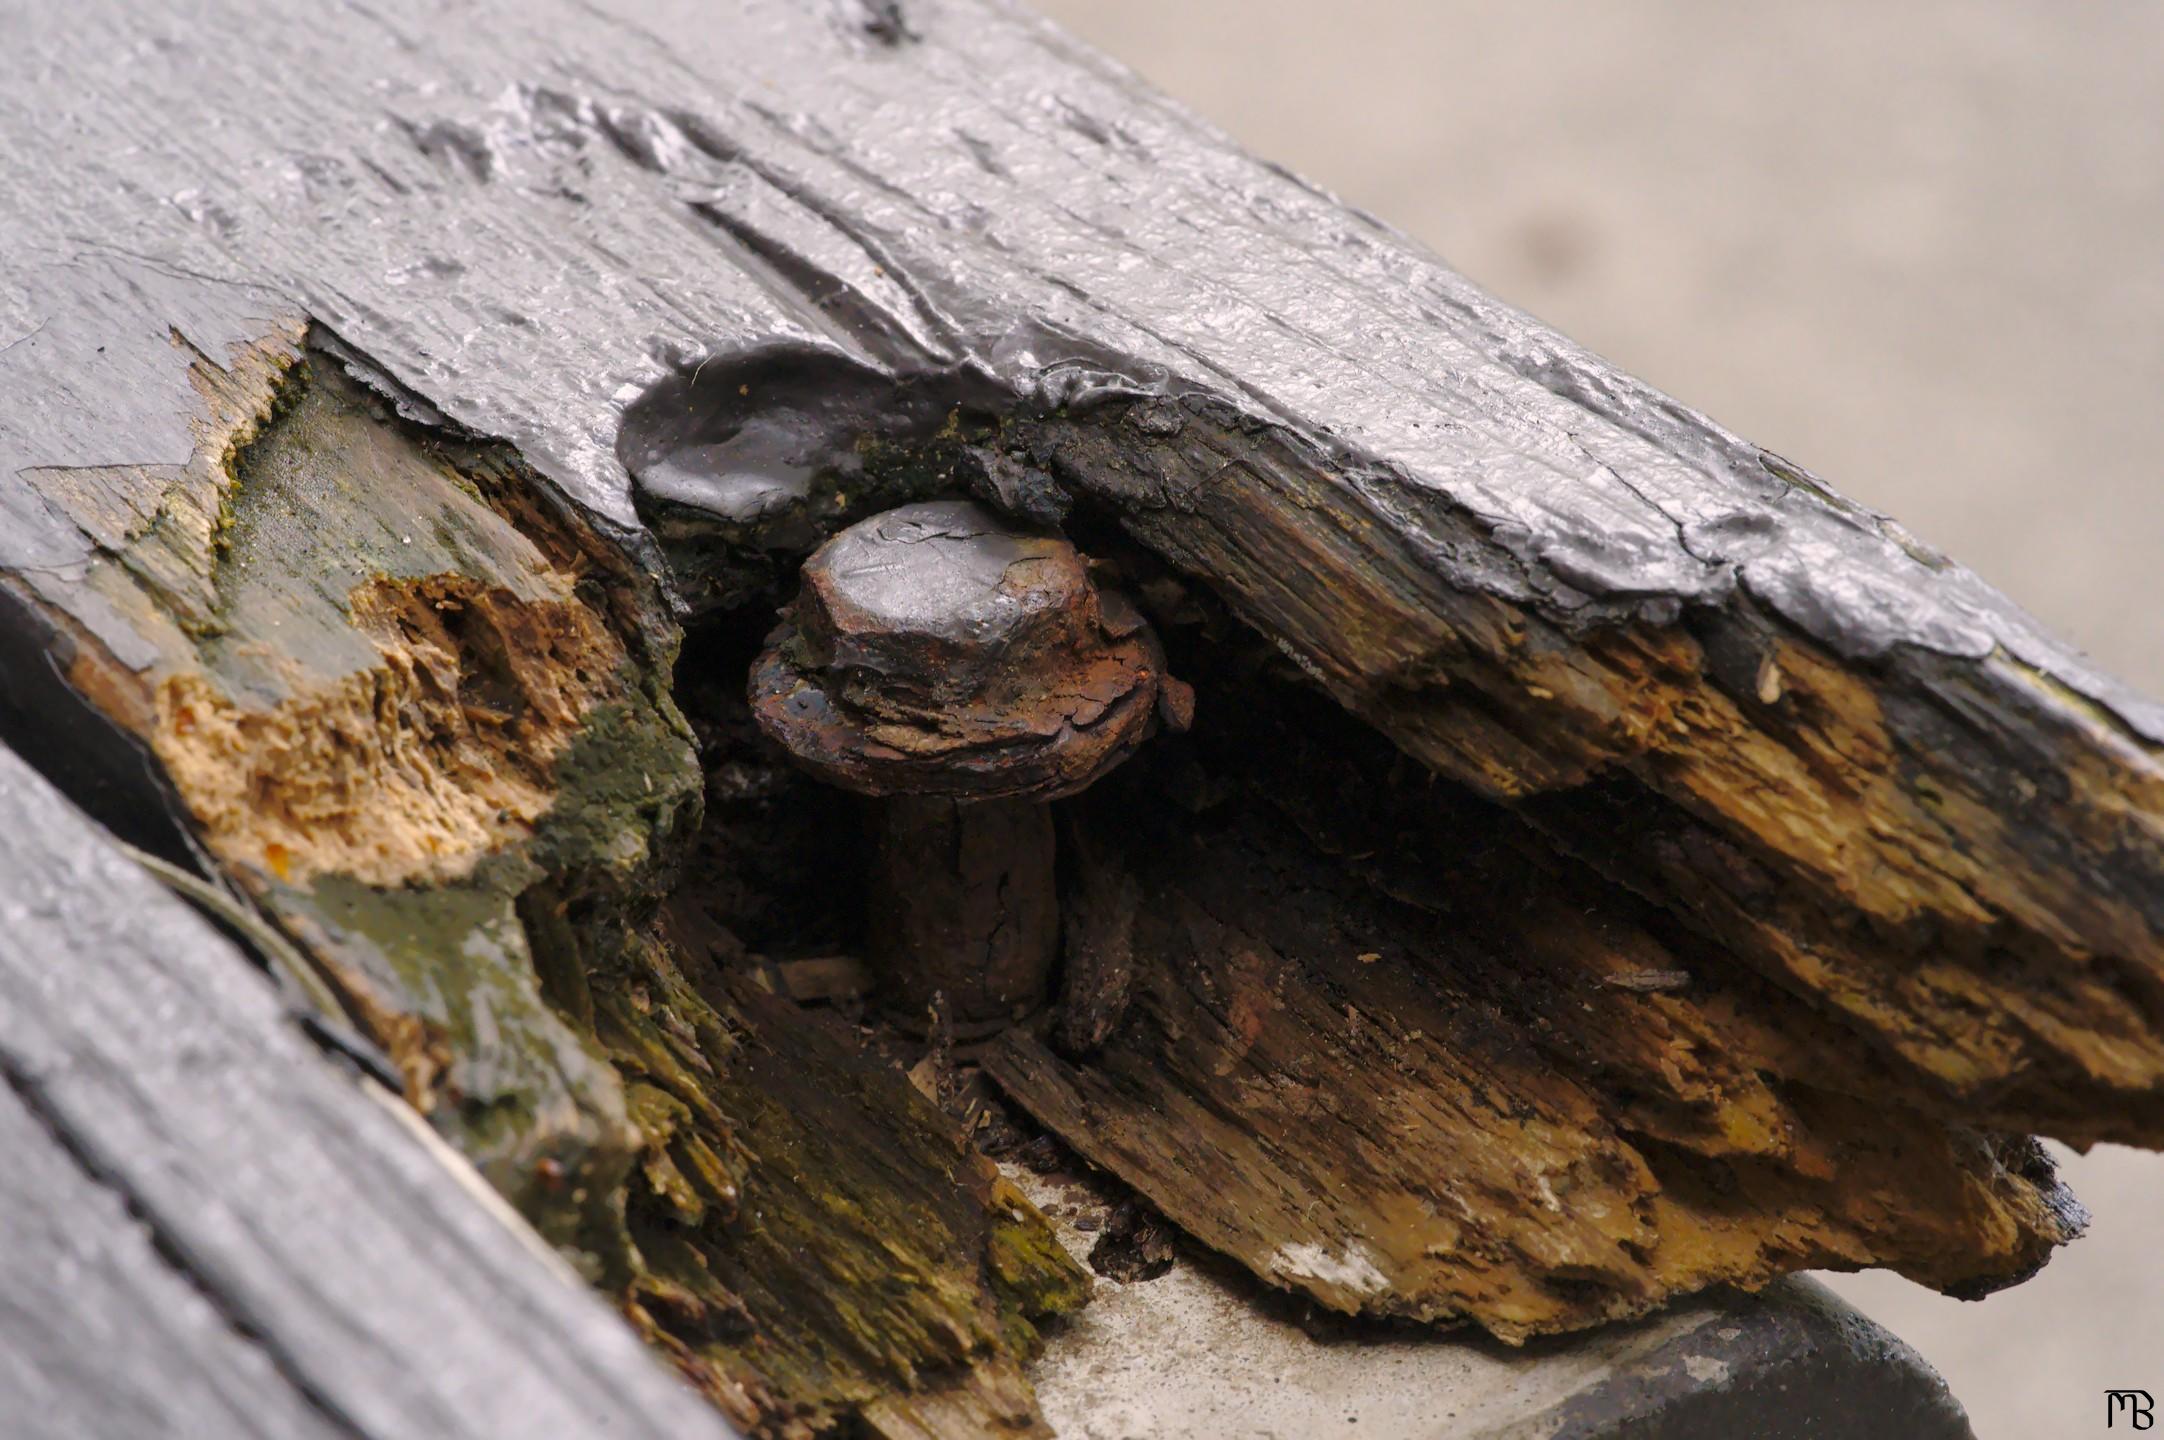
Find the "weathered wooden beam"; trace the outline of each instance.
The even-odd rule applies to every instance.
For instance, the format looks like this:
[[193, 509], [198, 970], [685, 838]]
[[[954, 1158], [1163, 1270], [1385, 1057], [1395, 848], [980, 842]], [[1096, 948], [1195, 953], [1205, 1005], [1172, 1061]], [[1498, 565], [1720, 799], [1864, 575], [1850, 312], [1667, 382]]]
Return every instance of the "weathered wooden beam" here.
[[[256, 343], [229, 367], [194, 359], [200, 386], [230, 408], [231, 428], [199, 438], [191, 466], [25, 471], [27, 485], [104, 547], [89, 573], [158, 659], [137, 669], [90, 645], [68, 657], [70, 679], [98, 722], [124, 729], [151, 759], [183, 827], [265, 918], [313, 957], [348, 1023], [389, 1058], [411, 1104], [737, 1421], [776, 1428], [911, 1423], [915, 1405], [1026, 1430], [1034, 1413], [1019, 1366], [1036, 1343], [1032, 1320], [1081, 1302], [1088, 1278], [902, 1074], [793, 1007], [767, 1001], [661, 930], [658, 912], [701, 820], [702, 776], [690, 727], [668, 697], [666, 666], [677, 639], [653, 585], [580, 521], [538, 507], [532, 477], [499, 449], [406, 426], [293, 325]], [[53, 741], [58, 711], [22, 716], [25, 733]], [[839, 1304], [826, 1291], [836, 1272], [860, 1287]]]
[[[9, 375], [43, 436], [13, 435], [11, 469], [165, 459], [197, 403], [170, 360], [172, 328], [215, 357], [272, 293], [325, 322], [428, 412], [509, 441], [578, 504], [628, 532], [637, 520], [626, 460], [681, 498], [669, 476], [729, 458], [729, 418], [768, 405], [804, 455], [945, 412], [954, 397], [1044, 415], [1018, 452], [1213, 588], [1412, 754], [1482, 792], [1528, 801], [1557, 841], [1671, 905], [1749, 964], [1875, 1037], [1950, 1113], [2087, 1140], [2154, 1138], [2164, 1106], [2156, 1028], [2158, 711], [2086, 668], [1990, 589], [1885, 522], [1492, 300], [1392, 233], [1228, 148], [1188, 117], [1017, 11], [958, 2], [913, 8], [906, 33], [867, 32], [848, 8], [751, 4], [716, 16], [513, 8], [413, 44], [414, 20], [268, 16], [206, 4], [164, 13], [174, 43], [131, 47], [120, 8], [25, 17], [9, 64], [13, 96], [60, 72], [113, 96], [57, 144], [26, 148], [10, 183]], [[864, 502], [861, 489], [794, 476], [756, 501], [763, 536]], [[17, 496], [9, 562], [57, 586], [83, 549]], [[1661, 837], [1624, 855], [1600, 844], [1617, 810]], [[53, 400], [125, 393], [93, 431]], [[814, 345], [817, 364], [757, 362], [778, 341]], [[246, 95], [245, 114], [174, 129], [172, 114], [214, 114]], [[59, 185], [60, 170], [91, 162], [111, 184]]]
[[[127, 839], [216, 872], [301, 945], [434, 1123], [735, 1415], [778, 1431], [862, 1422], [888, 1433], [1039, 1423], [1021, 1375], [1038, 1315], [1080, 1299], [1072, 1264], [878, 1054], [746, 986], [754, 926], [826, 956], [862, 938], [849, 816], [758, 747], [742, 707], [747, 656], [819, 538], [897, 501], [963, 492], [1073, 536], [1130, 582], [1201, 693], [1194, 739], [1137, 763], [1126, 825], [1070, 815], [1069, 988], [1049, 1046], [1018, 1037], [989, 1066], [1034, 1115], [1259, 1276], [1341, 1308], [1479, 1322], [1511, 1338], [1637, 1312], [1673, 1293], [1812, 1264], [1887, 1264], [1964, 1291], [2019, 1277], [2079, 1223], [2023, 1133], [2153, 1144], [2164, 1138], [2163, 713], [2088, 671], [1991, 590], [1884, 521], [1494, 301], [1397, 235], [1262, 164], [1027, 14], [997, 3], [481, 4], [453, 28], [418, 3], [310, 15], [198, 0], [160, 12], [99, 0], [15, 16], [0, 64], [0, 135], [19, 138], [0, 196], [0, 728]], [[1353, 1166], [1385, 1134], [1295, 1102], [1303, 1088], [1403, 1107], [1401, 1166]], [[1213, 834], [1244, 861], [1218, 874], [1192, 852]], [[72, 123], [48, 125], [54, 76], [70, 77]]]

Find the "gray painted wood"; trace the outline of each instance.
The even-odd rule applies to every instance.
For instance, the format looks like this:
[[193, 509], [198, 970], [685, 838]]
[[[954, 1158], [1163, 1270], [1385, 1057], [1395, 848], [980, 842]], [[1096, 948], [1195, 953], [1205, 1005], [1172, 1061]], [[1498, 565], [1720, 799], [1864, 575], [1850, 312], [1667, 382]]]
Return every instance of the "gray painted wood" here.
[[[1618, 853], [1592, 803], [1543, 812], [1558, 844], [1684, 916], [1781, 984], [1851, 959], [1825, 994], [1932, 1104], [1997, 1128], [2136, 1143], [2164, 1133], [2164, 1043], [2154, 1022], [2164, 940], [2164, 710], [2097, 673], [1988, 586], [1890, 523], [1496, 300], [1390, 229], [1256, 159], [1025, 10], [996, 0], [481, 0], [448, 12], [425, 0], [295, 8], [234, 0], [16, 6], [0, 54], [0, 394], [0, 601], [19, 586], [127, 664], [149, 665], [155, 644], [95, 579], [106, 542], [68, 522], [29, 476], [92, 466], [143, 515], [194, 450], [202, 406], [190, 365], [309, 318], [412, 415], [502, 439], [648, 560], [634, 474], [682, 489], [680, 442], [795, 365], [837, 408], [823, 419], [845, 440], [931, 397], [1066, 425], [1035, 454], [1061, 485], [1206, 585], [1355, 710], [1447, 778], [1506, 801], [1581, 793], [1674, 817], [1676, 844]], [[1542, 660], [1618, 634], [1687, 656], [1677, 710], [1718, 715], [1690, 737], [1706, 765], [1680, 768], [1605, 681], [1636, 665], [1534, 675]], [[1852, 781], [1813, 767], [1811, 695], [1764, 663], [1791, 641], [1858, 681], [1868, 751], [1902, 818], [1856, 813]], [[1844, 834], [1814, 848], [1809, 827], [1762, 824], [1752, 797], [1779, 782]], [[1800, 899], [1779, 934], [1731, 882], [1761, 863]], [[1916, 1010], [2014, 976], [1975, 1025]], [[1927, 900], [1868, 890], [1921, 852]], [[1922, 949], [1962, 968], [1959, 987], [1908, 986]], [[1746, 781], [1708, 800], [1732, 758]]]
[[337, 1440], [353, 1433], [310, 1405], [261, 1346], [238, 1332], [183, 1273], [156, 1252], [150, 1229], [130, 1215], [121, 1194], [93, 1179], [11, 1088], [0, 1088], [0, 1314], [0, 1428], [16, 1440], [80, 1440], [84, 1437], [183, 1437], [214, 1434], [245, 1440]]
[[[66, 1401], [72, 1414], [112, 1421], [64, 1433], [100, 1436], [250, 1433], [226, 1423], [235, 1410], [256, 1416], [267, 1433], [379, 1437], [725, 1436], [728, 1427], [649, 1353], [628, 1328], [411, 1125], [303, 1039], [265, 978], [204, 922], [101, 840], [94, 828], [13, 754], [0, 749], [0, 1155], [5, 1154], [7, 1316], [40, 1337], [5, 1328], [0, 1417]], [[75, 1236], [41, 1260], [39, 1237]], [[28, 1303], [59, 1310], [49, 1323], [18, 1309]], [[22, 1160], [9, 1136], [31, 1131]]]
[[[213, 358], [294, 310], [330, 325], [429, 413], [509, 441], [580, 504], [636, 532], [622, 421], [634, 398], [703, 362], [795, 341], [894, 376], [971, 373], [1012, 399], [1084, 402], [1153, 393], [1209, 401], [1339, 471], [1345, 516], [1385, 517], [1388, 553], [1455, 586], [1575, 620], [1665, 617], [1744, 592], [1838, 653], [1879, 658], [1905, 648], [1974, 661], [2002, 648], [2103, 704], [2136, 734], [2164, 738], [2164, 711], [2092, 670], [1975, 577], [1802, 474], [1499, 302], [1387, 227], [1234, 148], [1195, 118], [1022, 8], [996, 0], [601, 0], [482, 0], [448, 14], [426, 0], [295, 8], [238, 0], [84, 0], [11, 12], [0, 62], [0, 135], [18, 138], [0, 180], [0, 372], [16, 401], [0, 419], [0, 468], [185, 461], [195, 399], [184, 375], [189, 346]], [[64, 577], [87, 543], [19, 492], [0, 492], [0, 566]]]

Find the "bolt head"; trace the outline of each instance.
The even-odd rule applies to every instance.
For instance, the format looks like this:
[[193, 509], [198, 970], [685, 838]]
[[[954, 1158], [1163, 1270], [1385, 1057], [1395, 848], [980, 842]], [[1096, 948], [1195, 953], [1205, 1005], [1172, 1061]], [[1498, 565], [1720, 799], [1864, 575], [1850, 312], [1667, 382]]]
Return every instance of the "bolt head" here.
[[962, 799], [1022, 796], [1049, 799], [1079, 790], [1116, 765], [1150, 732], [1164, 674], [1159, 644], [1130, 603], [1097, 592], [1082, 556], [1063, 537], [1015, 527], [978, 505], [949, 501], [911, 505], [870, 518], [832, 538], [804, 567], [802, 590], [752, 677], [753, 709], [762, 726], [810, 770], [832, 783], [869, 794], [936, 794]]
[[793, 617], [809, 656], [821, 668], [868, 677], [880, 687], [938, 704], [1055, 680], [1066, 660], [1100, 625], [1099, 601], [1080, 554], [1063, 538], [1013, 528], [985, 508], [962, 500], [912, 504], [869, 518], [835, 536], [805, 564]]

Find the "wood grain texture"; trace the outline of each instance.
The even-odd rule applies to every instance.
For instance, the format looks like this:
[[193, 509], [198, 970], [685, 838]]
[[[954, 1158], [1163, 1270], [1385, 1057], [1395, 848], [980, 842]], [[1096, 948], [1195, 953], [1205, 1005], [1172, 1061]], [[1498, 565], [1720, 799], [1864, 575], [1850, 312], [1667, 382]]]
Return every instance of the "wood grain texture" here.
[[154, 760], [163, 785], [141, 787], [140, 805], [169, 801], [185, 834], [320, 967], [345, 1018], [395, 1065], [408, 1103], [737, 1423], [782, 1437], [831, 1429], [873, 1410], [1028, 1430], [1035, 1412], [1020, 1367], [1037, 1340], [1031, 1321], [1086, 1297], [1087, 1277], [899, 1072], [781, 1004], [751, 1010], [729, 996], [726, 980], [659, 934], [658, 910], [701, 819], [702, 774], [689, 725], [667, 695], [667, 659], [678, 641], [656, 588], [575, 518], [536, 507], [534, 478], [500, 450], [404, 423], [295, 326], [244, 348], [226, 364], [192, 356], [194, 383], [235, 421], [204, 434], [180, 480], [149, 466], [27, 473], [43, 499], [102, 546], [92, 581], [158, 657], [140, 668], [80, 655], [69, 671], [94, 720], [124, 731]]
[[[65, 1232], [88, 1258], [105, 1244], [109, 1278], [10, 1292], [11, 1305], [43, 1293], [56, 1304], [49, 1343], [107, 1324], [111, 1376], [84, 1365], [39, 1374], [71, 1407], [139, 1405], [144, 1431], [87, 1426], [71, 1433], [227, 1433], [234, 1410], [281, 1434], [523, 1436], [545, 1429], [592, 1435], [722, 1436], [731, 1432], [489, 1196], [302, 1037], [262, 976], [193, 913], [101, 841], [94, 829], [10, 752], [0, 751], [0, 1114], [19, 1125], [32, 1113], [46, 1140], [10, 1152], [10, 1186], [29, 1187], [9, 1224]], [[185, 1358], [200, 1371], [161, 1375], [149, 1366]], [[57, 1260], [9, 1246], [11, 1266]], [[209, 1340], [205, 1303], [218, 1315], [218, 1343]]]
[[1476, 1322], [1508, 1340], [1641, 1313], [1670, 1296], [1724, 1283], [1755, 1286], [1790, 1270], [1884, 1265], [1942, 1289], [1976, 1293], [2026, 1276], [2084, 1220], [2032, 1142], [1980, 1135], [1919, 1110], [1888, 1079], [1884, 1058], [1621, 890], [1547, 853], [1537, 832], [1487, 803], [1420, 785], [1405, 758], [1307, 692], [1248, 687], [1240, 705], [1203, 709], [1188, 738], [1160, 742], [1071, 814], [1071, 894], [1098, 902], [1069, 909], [1097, 932], [1081, 953], [1121, 956], [1117, 1003], [1107, 1011], [1097, 969], [1068, 977], [1091, 1032], [1054, 1027], [1062, 1049], [1012, 1034], [987, 1068], [1032, 1114], [1187, 1230], [1274, 1284], [1341, 1312]]

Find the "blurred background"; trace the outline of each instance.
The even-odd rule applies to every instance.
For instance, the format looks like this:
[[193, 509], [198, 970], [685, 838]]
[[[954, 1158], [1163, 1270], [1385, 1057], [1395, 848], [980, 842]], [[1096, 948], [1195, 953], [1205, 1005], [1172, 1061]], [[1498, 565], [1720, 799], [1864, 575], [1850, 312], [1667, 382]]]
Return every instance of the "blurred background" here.
[[[1033, 0], [1046, 13], [1131, 66], [1242, 141], [1414, 236], [1479, 283], [1743, 434], [1807, 467], [1967, 563], [2128, 681], [2164, 696], [2164, 475], [2164, 5], [2126, 0], [1824, 0], [1776, 7], [1707, 0], [1503, 3], [1443, 0]], [[2105, 1147], [2066, 1164], [2096, 1223], [2031, 1283], [1977, 1304], [1948, 1300], [1886, 1274], [1826, 1278], [1939, 1366], [1986, 1440], [2091, 1433], [2107, 1387], [2164, 1388], [2164, 1157]]]

